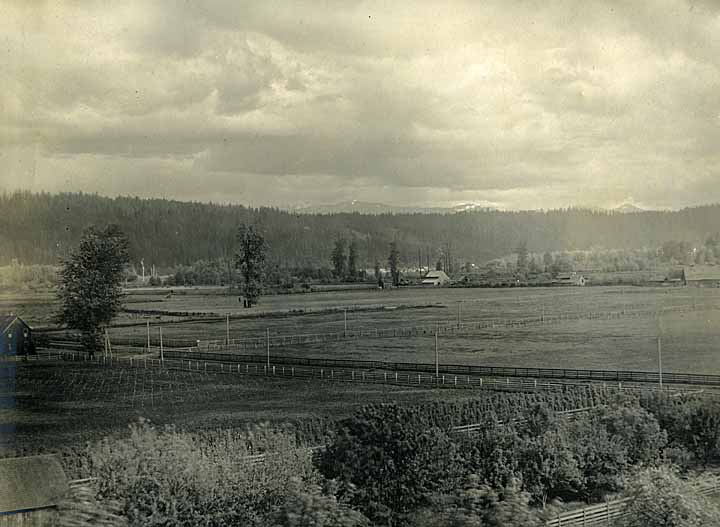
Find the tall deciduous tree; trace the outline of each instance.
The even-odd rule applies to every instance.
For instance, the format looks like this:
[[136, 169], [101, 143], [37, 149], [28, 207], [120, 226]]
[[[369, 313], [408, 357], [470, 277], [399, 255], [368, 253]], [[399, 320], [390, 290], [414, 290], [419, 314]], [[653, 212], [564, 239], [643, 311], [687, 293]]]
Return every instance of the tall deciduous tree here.
[[239, 270], [243, 280], [242, 289], [248, 307], [256, 304], [262, 292], [263, 281], [265, 272], [265, 264], [268, 245], [263, 235], [252, 225], [243, 224], [239, 227], [237, 236], [238, 250], [235, 256], [235, 266]]
[[399, 284], [399, 264], [400, 254], [396, 242], [391, 242], [390, 247], [390, 254], [388, 258], [388, 262], [392, 279], [393, 286], [397, 287]]
[[84, 349], [92, 356], [100, 346], [102, 332], [116, 315], [122, 304], [122, 284], [124, 266], [129, 262], [128, 242], [125, 236], [116, 225], [109, 225], [103, 230], [93, 227], [88, 228], [84, 233], [77, 248], [62, 263], [58, 296], [61, 306], [57, 316], [58, 322], [81, 332], [81, 340]]
[[348, 274], [351, 280], [357, 279], [358, 271], [357, 267], [358, 261], [358, 248], [356, 240], [353, 239], [350, 243], [349, 247], [348, 262]]
[[331, 257], [333, 266], [333, 271], [337, 279], [341, 279], [345, 277], [346, 263], [346, 258], [345, 254], [346, 240], [341, 238], [336, 240]]
[[526, 242], [522, 241], [519, 245], [516, 250], [517, 254], [517, 271], [520, 273], [527, 273], [528, 269], [528, 252]]

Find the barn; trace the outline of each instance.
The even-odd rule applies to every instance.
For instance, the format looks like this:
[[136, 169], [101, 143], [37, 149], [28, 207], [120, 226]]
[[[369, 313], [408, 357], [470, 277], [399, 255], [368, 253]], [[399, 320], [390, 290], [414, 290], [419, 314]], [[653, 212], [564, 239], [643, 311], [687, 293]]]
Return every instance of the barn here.
[[444, 271], [438, 270], [427, 272], [427, 274], [423, 277], [421, 284], [426, 285], [439, 286], [444, 285], [450, 282], [450, 279]]
[[682, 283], [687, 286], [704, 287], [720, 287], [720, 266], [705, 265], [684, 266], [682, 273]]
[[14, 458], [7, 458], [0, 460], [0, 525], [7, 526], [29, 527], [58, 524], [57, 504], [66, 496], [69, 488], [68, 481], [59, 459], [55, 456], [43, 455], [37, 456]]
[[565, 286], [586, 286], [586, 280], [584, 276], [576, 272], [566, 272], [564, 273], [559, 273], [556, 279], [553, 283], [556, 285]]
[[35, 354], [35, 347], [32, 334], [32, 328], [19, 317], [14, 315], [0, 316], [0, 355], [26, 355]]

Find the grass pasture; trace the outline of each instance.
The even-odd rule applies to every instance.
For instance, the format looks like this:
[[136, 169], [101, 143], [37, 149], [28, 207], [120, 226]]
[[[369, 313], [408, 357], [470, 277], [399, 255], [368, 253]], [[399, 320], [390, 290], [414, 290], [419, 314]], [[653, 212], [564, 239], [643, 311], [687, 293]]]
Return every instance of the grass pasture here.
[[[495, 329], [464, 331], [443, 335], [439, 344], [442, 362], [480, 365], [657, 370], [658, 319], [648, 313], [665, 310], [660, 321], [664, 367], [666, 371], [720, 373], [720, 355], [715, 352], [720, 332], [720, 289], [620, 287], [588, 287], [583, 288], [449, 289], [414, 289], [391, 291], [363, 291], [264, 297], [259, 308], [274, 312], [274, 316], [255, 318], [231, 318], [230, 339], [263, 338], [267, 329], [274, 336], [315, 333], [343, 332], [344, 314], [341, 309], [330, 313], [299, 313], [292, 316], [279, 316], [280, 310], [299, 310], [304, 307], [327, 308], [342, 306], [377, 305], [382, 300], [389, 309], [370, 311], [347, 311], [349, 329], [363, 329], [424, 326], [457, 322], [459, 308], [461, 322], [499, 321]], [[272, 354], [319, 358], [323, 357], [414, 362], [434, 362], [434, 337], [429, 334], [423, 337], [367, 339], [272, 347]], [[158, 303], [147, 303], [148, 308], [156, 309], [160, 306], [176, 309], [201, 310], [237, 315], [248, 314], [237, 310], [235, 297], [187, 294]], [[223, 320], [201, 321], [189, 323], [162, 323], [165, 342], [176, 338], [188, 341], [225, 338], [226, 326]], [[619, 312], [641, 310], [645, 315], [606, 319], [569, 320], [521, 327], [502, 327], [503, 322], [517, 318], [583, 313]], [[146, 337], [145, 325], [112, 329], [113, 336], [135, 337], [142, 346]], [[153, 342], [157, 344], [158, 324], [153, 324], [151, 331]], [[680, 312], [672, 310], [683, 306], [696, 311]], [[264, 353], [259, 349], [250, 353]]]

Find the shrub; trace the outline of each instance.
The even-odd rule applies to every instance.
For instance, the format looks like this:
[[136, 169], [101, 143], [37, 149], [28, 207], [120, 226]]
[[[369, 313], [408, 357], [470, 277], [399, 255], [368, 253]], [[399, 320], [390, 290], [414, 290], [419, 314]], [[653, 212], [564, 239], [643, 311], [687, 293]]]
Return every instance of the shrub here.
[[338, 480], [340, 494], [375, 522], [385, 524], [425, 504], [431, 494], [452, 489], [463, 471], [456, 447], [446, 432], [436, 427], [428, 427], [423, 417], [415, 410], [392, 405], [372, 405], [364, 408], [356, 415], [340, 422], [334, 438], [319, 460], [319, 470], [325, 477]]
[[[308, 451], [295, 448], [293, 439], [262, 428], [251, 434], [221, 433], [211, 442], [206, 435], [199, 440], [189, 434], [176, 432], [172, 429], [157, 430], [146, 422], [131, 426], [130, 438], [124, 439], [107, 439], [89, 447], [83, 459], [85, 472], [98, 478], [98, 498], [102, 501], [120, 501], [130, 526], [161, 525], [247, 526], [266, 525], [270, 515], [276, 512], [290, 493], [290, 481], [293, 476], [309, 482], [317, 482]], [[263, 444], [276, 453], [268, 457], [265, 463], [254, 465], [244, 458], [250, 452], [249, 445]]]
[[621, 521], [621, 527], [699, 527], [715, 525], [720, 525], [720, 513], [717, 508], [705, 498], [693, 491], [685, 481], [681, 480], [673, 470], [666, 467], [649, 468], [636, 475], [629, 483], [628, 492], [631, 500], [627, 507], [628, 516]]

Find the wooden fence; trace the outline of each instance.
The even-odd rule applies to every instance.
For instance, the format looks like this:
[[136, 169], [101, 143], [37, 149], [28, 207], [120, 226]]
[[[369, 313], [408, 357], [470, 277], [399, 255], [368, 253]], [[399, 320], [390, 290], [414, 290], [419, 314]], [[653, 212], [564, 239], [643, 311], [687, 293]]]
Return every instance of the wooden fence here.
[[563, 390], [569, 383], [549, 382], [537, 379], [479, 377], [472, 375], [460, 375], [442, 374], [437, 376], [428, 373], [372, 371], [349, 369], [283, 365], [252, 363], [230, 363], [214, 361], [122, 357], [115, 357], [98, 355], [91, 359], [83, 352], [41, 351], [32, 360], [56, 360], [82, 362], [110, 367], [151, 368], [173, 369], [194, 372], [221, 374], [240, 374], [256, 376], [315, 379], [322, 381], [329, 381], [417, 386], [440, 388], [458, 388], [489, 389], [497, 391]]
[[[437, 368], [439, 373], [444, 375], [486, 377], [516, 378], [573, 381], [585, 381], [615, 383], [638, 383], [659, 384], [659, 373], [655, 371], [617, 370], [602, 370], [559, 368], [544, 368], [450, 364], [439, 364]], [[395, 372], [434, 373], [436, 369], [435, 363], [414, 363], [379, 361], [344, 359], [321, 359], [301, 357], [272, 356], [272, 363], [278, 366], [306, 366], [327, 369], [385, 370]], [[267, 362], [267, 356], [256, 354], [250, 355], [196, 351], [193, 347], [185, 350], [170, 350], [165, 353], [165, 358], [206, 362], [222, 362], [234, 364], [255, 363], [261, 364]], [[683, 373], [663, 372], [662, 379], [664, 384], [673, 385], [692, 385], [720, 387], [720, 375], [692, 373]]]
[[[571, 511], [567, 511], [560, 514], [546, 523], [546, 527], [597, 527], [602, 526], [606, 527], [615, 525], [615, 522], [627, 515], [627, 505], [631, 502], [631, 498], [620, 499], [608, 501], [605, 503], [591, 506]], [[710, 480], [702, 481], [694, 484], [695, 490], [700, 494], [705, 496], [714, 495], [720, 493], [720, 479], [716, 478]]]
[[[384, 328], [346, 329], [342, 331], [317, 333], [278, 335], [240, 339], [215, 339], [192, 342], [186, 339], [174, 344], [168, 340], [168, 344], [180, 347], [195, 347], [197, 351], [230, 352], [238, 352], [283, 346], [315, 344], [351, 340], [393, 338], [407, 338], [440, 335], [446, 335], [467, 332], [509, 328], [515, 328], [582, 320], [608, 320], [635, 317], [655, 316], [657, 309], [624, 309], [616, 311], [611, 311], [541, 315], [511, 319], [501, 318], [487, 320], [455, 323], [445, 322], [441, 324]], [[663, 312], [688, 312], [697, 309], [692, 306], [673, 306], [663, 308]]]

